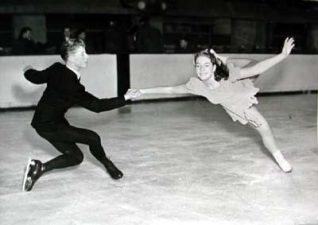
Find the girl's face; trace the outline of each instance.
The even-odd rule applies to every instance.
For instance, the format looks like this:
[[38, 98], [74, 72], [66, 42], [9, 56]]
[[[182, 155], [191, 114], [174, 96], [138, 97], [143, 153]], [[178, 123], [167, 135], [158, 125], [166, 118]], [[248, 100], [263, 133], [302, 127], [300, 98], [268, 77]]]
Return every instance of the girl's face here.
[[197, 75], [198, 76], [200, 80], [205, 81], [211, 79], [211, 78], [214, 79], [214, 73], [216, 66], [212, 64], [210, 59], [206, 56], [199, 56], [196, 61], [195, 63], [195, 67]]

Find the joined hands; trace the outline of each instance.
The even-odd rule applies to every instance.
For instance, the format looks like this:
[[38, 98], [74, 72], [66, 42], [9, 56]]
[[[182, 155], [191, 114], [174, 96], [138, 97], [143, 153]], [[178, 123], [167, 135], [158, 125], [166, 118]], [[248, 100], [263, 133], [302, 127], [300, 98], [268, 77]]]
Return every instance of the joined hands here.
[[125, 100], [135, 99], [137, 98], [142, 94], [140, 90], [138, 89], [128, 89], [128, 90], [124, 96], [125, 98]]

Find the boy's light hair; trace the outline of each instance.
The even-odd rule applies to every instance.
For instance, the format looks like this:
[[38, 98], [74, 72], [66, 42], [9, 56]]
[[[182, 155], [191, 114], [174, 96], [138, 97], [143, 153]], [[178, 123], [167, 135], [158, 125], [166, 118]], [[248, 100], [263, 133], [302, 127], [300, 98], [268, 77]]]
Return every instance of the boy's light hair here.
[[61, 47], [60, 51], [60, 55], [64, 61], [67, 61], [68, 57], [70, 53], [75, 51], [78, 47], [84, 47], [85, 49], [85, 44], [83, 40], [79, 39], [71, 39], [64, 41]]

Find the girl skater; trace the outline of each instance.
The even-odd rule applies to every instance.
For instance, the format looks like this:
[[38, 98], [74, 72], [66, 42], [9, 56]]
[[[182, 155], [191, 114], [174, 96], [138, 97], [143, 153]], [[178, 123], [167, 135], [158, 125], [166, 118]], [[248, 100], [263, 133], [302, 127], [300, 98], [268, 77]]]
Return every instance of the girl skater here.
[[292, 167], [286, 160], [277, 146], [269, 125], [266, 120], [254, 105], [258, 103], [255, 96], [259, 89], [254, 87], [253, 83], [249, 78], [262, 73], [283, 60], [289, 55], [294, 46], [294, 38], [286, 38], [284, 44], [283, 48], [281, 53], [275, 56], [260, 62], [252, 66], [244, 68], [233, 67], [233, 64], [226, 64], [226, 59], [218, 55], [212, 50], [208, 51], [206, 50], [195, 54], [194, 58], [195, 68], [197, 76], [192, 78], [185, 84], [172, 87], [160, 87], [140, 90], [142, 94], [158, 94], [167, 93], [165, 94], [177, 93], [182, 94], [189, 93], [206, 97], [212, 104], [220, 104], [231, 117], [234, 121], [238, 121], [245, 125], [248, 124], [257, 130], [261, 136], [265, 146], [270, 152], [281, 169], [286, 173], [292, 171]]

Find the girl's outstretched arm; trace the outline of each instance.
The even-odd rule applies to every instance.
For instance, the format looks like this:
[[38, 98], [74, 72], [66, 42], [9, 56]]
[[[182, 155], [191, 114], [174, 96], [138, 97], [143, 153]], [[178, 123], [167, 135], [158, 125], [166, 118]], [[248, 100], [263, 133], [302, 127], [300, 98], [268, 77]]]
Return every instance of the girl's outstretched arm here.
[[295, 44], [294, 43], [294, 39], [292, 38], [286, 38], [284, 44], [283, 48], [281, 53], [275, 56], [268, 59], [262, 61], [250, 67], [242, 68], [240, 71], [240, 79], [251, 77], [255, 75], [260, 74], [264, 72], [273, 66], [277, 64], [286, 58], [291, 52]]
[[189, 92], [186, 87], [185, 85], [178, 85], [180, 86], [163, 87], [159, 87], [144, 89], [140, 89], [140, 92], [143, 94], [188, 94]]

